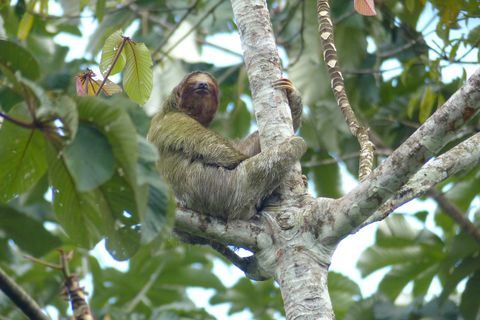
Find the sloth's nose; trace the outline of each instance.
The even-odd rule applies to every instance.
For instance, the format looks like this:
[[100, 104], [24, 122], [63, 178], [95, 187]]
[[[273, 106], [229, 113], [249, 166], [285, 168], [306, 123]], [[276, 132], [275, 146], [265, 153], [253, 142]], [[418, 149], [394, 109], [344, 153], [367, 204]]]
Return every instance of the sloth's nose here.
[[198, 88], [201, 89], [208, 89], [208, 83], [206, 82], [201, 82], [198, 84]]

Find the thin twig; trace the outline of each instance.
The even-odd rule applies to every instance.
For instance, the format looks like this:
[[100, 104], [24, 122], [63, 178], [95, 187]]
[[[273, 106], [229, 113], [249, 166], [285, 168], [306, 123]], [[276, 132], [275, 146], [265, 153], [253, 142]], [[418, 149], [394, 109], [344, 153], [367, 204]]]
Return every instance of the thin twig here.
[[300, 36], [300, 48], [298, 53], [295, 59], [289, 63], [289, 67], [291, 67], [295, 65], [300, 59], [304, 51], [305, 47], [304, 31], [305, 25], [305, 1], [302, 2], [301, 17], [301, 23], [299, 32]]
[[126, 314], [127, 314], [131, 313], [140, 302], [145, 299], [146, 296], [149, 290], [150, 290], [157, 280], [161, 273], [164, 269], [164, 264], [160, 264], [152, 274], [151, 272], [149, 279], [145, 285], [142, 288], [139, 293], [135, 295], [135, 296], [124, 308]]
[[[334, 158], [315, 161], [310, 161], [302, 163], [302, 167], [305, 168], [309, 168], [326, 165], [335, 164], [344, 161], [357, 158], [360, 156], [360, 152], [353, 152], [355, 153], [350, 153], [338, 158]], [[375, 150], [375, 154], [378, 155], [387, 156], [391, 154], [391, 150], [387, 149], [383, 149], [385, 150]]]
[[12, 279], [0, 268], [0, 288], [12, 301], [29, 319], [36, 320], [50, 320], [41, 310], [37, 303]]
[[197, 39], [196, 42], [219, 50], [237, 57], [243, 58], [243, 55], [240, 53], [222, 46], [215, 44], [211, 42], [206, 41]]
[[201, 17], [199, 19], [190, 29], [188, 32], [187, 32], [181, 37], [164, 52], [160, 58], [155, 60], [155, 63], [159, 63], [175, 48], [189, 35], [195, 30], [196, 30], [201, 23], [203, 23], [206, 18], [207, 17], [215, 11], [218, 6], [224, 2], [224, 0], [220, 0], [214, 5]]
[[473, 237], [476, 241], [480, 243], [480, 229], [475, 226], [471, 221], [467, 219], [466, 215], [454, 204], [446, 198], [444, 194], [432, 188], [429, 193], [443, 211], [449, 216], [467, 233]]
[[199, 4], [200, 0], [196, 0], [187, 10], [184, 14], [179, 20], [173, 29], [172, 27], [169, 33], [163, 40], [160, 44], [154, 51], [152, 55], [156, 55], [161, 49], [164, 45], [166, 45], [168, 41], [179, 27], [193, 11], [197, 6]]
[[1, 112], [0, 113], [0, 117], [4, 118], [4, 119], [17, 125], [23, 128], [28, 129], [35, 129], [36, 127], [35, 123], [28, 123], [18, 119], [16, 119], [12, 117], [5, 113]]

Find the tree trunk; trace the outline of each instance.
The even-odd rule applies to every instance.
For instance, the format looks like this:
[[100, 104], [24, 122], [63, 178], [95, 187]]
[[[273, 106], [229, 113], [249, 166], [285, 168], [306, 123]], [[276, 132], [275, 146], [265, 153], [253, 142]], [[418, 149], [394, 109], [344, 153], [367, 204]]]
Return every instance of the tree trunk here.
[[278, 259], [275, 278], [280, 287], [287, 317], [287, 319], [317, 319], [328, 320], [335, 319], [328, 291], [327, 280], [329, 264], [322, 264], [318, 260], [313, 258], [308, 249], [299, 247], [287, 248]]

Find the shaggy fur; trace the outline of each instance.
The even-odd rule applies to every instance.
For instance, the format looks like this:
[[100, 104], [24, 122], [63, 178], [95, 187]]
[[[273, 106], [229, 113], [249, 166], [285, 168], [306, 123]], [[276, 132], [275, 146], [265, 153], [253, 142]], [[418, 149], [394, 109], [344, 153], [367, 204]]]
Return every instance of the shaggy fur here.
[[[279, 184], [282, 178], [300, 158], [307, 148], [301, 137], [291, 137], [279, 145], [260, 152], [258, 131], [241, 141], [235, 142], [227, 139], [207, 128], [213, 118], [218, 106], [218, 86], [216, 80], [210, 74], [203, 72], [193, 72], [185, 77], [181, 83], [177, 86], [164, 104], [162, 110], [153, 117], [147, 138], [158, 147], [160, 158], [156, 167], [171, 185], [177, 198], [183, 206], [202, 213], [226, 219], [249, 219], [257, 212], [256, 208]], [[301, 98], [288, 80], [282, 79], [273, 84], [279, 88], [287, 90], [295, 128], [299, 126], [302, 109]]]

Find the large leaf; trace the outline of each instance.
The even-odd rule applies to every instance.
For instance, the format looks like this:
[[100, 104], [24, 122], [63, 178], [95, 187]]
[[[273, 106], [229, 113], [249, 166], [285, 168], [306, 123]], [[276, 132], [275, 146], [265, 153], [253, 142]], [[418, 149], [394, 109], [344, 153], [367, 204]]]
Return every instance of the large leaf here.
[[346, 313], [347, 313], [351, 306], [355, 304], [359, 297], [361, 297], [361, 292], [359, 286], [349, 278], [341, 274], [334, 272], [329, 272], [328, 277], [328, 288], [330, 296], [332, 300], [333, 309], [335, 314], [338, 319], [343, 319]]
[[126, 55], [124, 50], [118, 54], [122, 42], [123, 41], [121, 29], [110, 35], [105, 42], [105, 44], [102, 50], [101, 61], [99, 67], [101, 72], [104, 77], [113, 63], [115, 59], [115, 57], [119, 54], [114, 66], [109, 75], [113, 75], [121, 71], [125, 65], [126, 59]]
[[154, 164], [158, 159], [158, 152], [156, 148], [144, 138], [138, 136], [139, 147], [138, 178], [139, 184], [145, 185], [148, 189], [148, 204], [142, 224], [142, 241], [149, 242], [166, 230], [166, 227], [173, 223], [173, 218], [176, 207], [175, 199], [169, 187], [160, 176]]
[[221, 291], [217, 292], [210, 300], [210, 304], [231, 303], [229, 314], [237, 313], [248, 307], [252, 312], [256, 312], [256, 319], [272, 319], [269, 317], [263, 318], [261, 317], [267, 315], [273, 311], [268, 309], [278, 310], [282, 310], [281, 294], [277, 288], [275, 288], [272, 281], [254, 282], [246, 278], [242, 278], [231, 288], [226, 289], [225, 292]]
[[109, 104], [101, 99], [93, 97], [77, 97], [79, 116], [82, 121], [89, 122], [95, 125], [107, 138], [111, 146], [115, 158], [120, 168], [120, 175], [125, 174], [129, 182], [132, 186], [136, 186], [136, 168], [138, 156], [137, 147], [137, 135], [134, 127], [128, 115], [125, 110], [118, 106]]
[[399, 248], [384, 248], [374, 245], [365, 250], [362, 254], [358, 262], [357, 267], [360, 269], [362, 276], [366, 276], [373, 272], [385, 267], [392, 265], [401, 264], [414, 260], [414, 261], [418, 261], [424, 258], [426, 253], [420, 246], [414, 246]]
[[[431, 267], [431, 261], [418, 261], [413, 260], [411, 262], [396, 266], [386, 274], [382, 280], [379, 285], [379, 290], [386, 295], [393, 301], [395, 300], [398, 295], [399, 295], [406, 285], [418, 277], [422, 276], [423, 271]], [[428, 278], [431, 282], [433, 275]], [[438, 265], [433, 267], [434, 269], [438, 269]], [[427, 290], [430, 283], [429, 282], [426, 286]], [[427, 291], [423, 290], [425, 292]]]
[[105, 233], [103, 229], [105, 227], [102, 218], [102, 208], [96, 195], [93, 191], [87, 192], [79, 192], [76, 187], [72, 176], [68, 169], [63, 156], [53, 147], [48, 148], [49, 164], [49, 177], [52, 188], [52, 194], [54, 210], [58, 221], [65, 230], [69, 237], [78, 245], [88, 248], [92, 248], [102, 237]]
[[34, 80], [38, 78], [40, 74], [39, 71], [39, 66], [37, 61], [31, 53], [24, 48], [13, 42], [8, 41], [0, 39], [0, 65], [14, 73], [19, 70], [23, 76], [32, 80]]
[[[110, 253], [118, 260], [123, 260], [132, 256], [138, 248], [140, 241], [140, 233], [135, 228], [139, 221], [132, 214], [135, 210], [135, 196], [125, 178], [116, 173], [111, 180], [106, 183], [100, 188], [86, 192], [80, 192], [76, 189], [73, 177], [66, 164], [63, 154], [57, 154], [51, 165], [49, 174], [53, 188], [53, 198], [54, 208], [57, 218], [67, 233], [78, 245], [89, 248], [106, 236]], [[123, 214], [127, 215], [125, 219], [120, 219]], [[52, 155], [56, 153], [52, 149]]]
[[[26, 40], [28, 36], [33, 25], [34, 20], [34, 16], [30, 13], [29, 12], [25, 12], [20, 21], [18, 29], [17, 36], [21, 41]], [[33, 1], [29, 2], [35, 4], [36, 1]], [[28, 6], [31, 7], [33, 6]]]
[[128, 226], [124, 226], [114, 232], [110, 233], [106, 241], [106, 247], [110, 254], [116, 259], [120, 261], [128, 259], [136, 253], [140, 246], [140, 233], [138, 229]]
[[125, 71], [123, 79], [123, 85], [125, 91], [131, 99], [139, 104], [143, 104], [149, 97], [152, 90], [153, 73], [151, 68], [153, 64], [148, 48], [143, 43], [139, 43], [129, 40], [125, 45], [126, 60], [125, 67]]
[[443, 288], [443, 291], [440, 297], [443, 299], [447, 298], [455, 289], [460, 281], [466, 278], [470, 275], [476, 272], [480, 272], [480, 257], [476, 256], [477, 257], [466, 258], [452, 270], [447, 278]]
[[423, 124], [430, 115], [434, 105], [436, 99], [436, 95], [431, 86], [427, 86], [424, 91], [420, 104], [419, 111], [419, 122]]
[[471, 320], [478, 319], [480, 315], [480, 304], [478, 303], [478, 299], [480, 296], [480, 271], [477, 271], [467, 282], [463, 293], [461, 298], [460, 309], [462, 314], [466, 320]]
[[102, 198], [106, 205], [104, 213], [114, 221], [114, 226], [107, 228], [106, 248], [113, 257], [118, 260], [124, 260], [129, 258], [134, 255], [139, 248], [140, 244], [139, 216], [137, 208], [137, 201], [132, 188], [124, 176], [120, 176], [117, 172], [108, 182], [101, 186], [98, 192]]
[[93, 189], [104, 183], [113, 175], [115, 168], [115, 163], [111, 146], [105, 136], [93, 126], [86, 123], [80, 123], [78, 130], [73, 142], [66, 147], [63, 154], [68, 169], [74, 180], [78, 191], [88, 191]]
[[[8, 121], [4, 121], [0, 129], [0, 201], [5, 202], [26, 191], [44, 174], [47, 168], [47, 163], [45, 155], [45, 140], [40, 131], [35, 129], [27, 129], [19, 126]], [[27, 123], [31, 120], [24, 105], [19, 105], [12, 110], [9, 115], [14, 118]]]
[[419, 230], [413, 227], [403, 215], [399, 214], [396, 214], [391, 216], [380, 224], [377, 230], [376, 239], [378, 245], [384, 247], [401, 247], [415, 245], [425, 245], [429, 246], [431, 251], [435, 248], [439, 253], [441, 255], [443, 244], [439, 238], [433, 233], [427, 229]]
[[[341, 195], [340, 187], [341, 187], [340, 183], [341, 181], [340, 176], [339, 167], [337, 163], [332, 164], [318, 165], [308, 169], [308, 177], [313, 179], [314, 186], [317, 196], [337, 198]], [[329, 159], [329, 160], [334, 159], [326, 152], [317, 152], [315, 156], [310, 159], [310, 163], [311, 162], [321, 161]]]
[[28, 216], [12, 208], [5, 206], [0, 206], [0, 231], [8, 238], [12, 240], [23, 250], [35, 256], [41, 256], [62, 244], [61, 240], [45, 229], [42, 222], [35, 220]]

